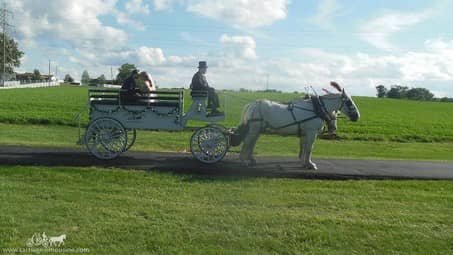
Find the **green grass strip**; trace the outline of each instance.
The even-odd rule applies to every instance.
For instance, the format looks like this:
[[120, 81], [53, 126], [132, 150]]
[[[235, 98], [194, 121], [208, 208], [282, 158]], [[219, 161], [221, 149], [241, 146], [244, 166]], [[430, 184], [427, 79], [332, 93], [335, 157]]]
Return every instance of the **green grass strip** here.
[[17, 167], [0, 167], [0, 248], [23, 248], [27, 239], [35, 233], [45, 232], [49, 236], [68, 235], [63, 248], [88, 248], [91, 254], [452, 254], [453, 248], [453, 182], [441, 181], [324, 181], [304, 180], [221, 177], [208, 180], [199, 176], [179, 175], [151, 172], [90, 168]]

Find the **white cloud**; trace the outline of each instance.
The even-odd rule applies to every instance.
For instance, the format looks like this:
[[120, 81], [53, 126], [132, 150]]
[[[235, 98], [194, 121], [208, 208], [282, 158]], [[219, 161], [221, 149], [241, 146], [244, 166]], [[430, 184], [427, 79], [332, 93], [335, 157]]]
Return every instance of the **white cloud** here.
[[333, 20], [340, 10], [341, 9], [339, 4], [337, 0], [323, 0], [319, 2], [318, 8], [316, 13], [312, 19], [312, 22], [324, 28], [329, 28], [329, 29], [333, 28]]
[[166, 60], [163, 52], [162, 49], [158, 48], [152, 48], [144, 47], [145, 46], [138, 48], [135, 53], [135, 56], [138, 62], [142, 65], [150, 66], [157, 65], [158, 65], [165, 62]]
[[290, 3], [290, 0], [231, 0], [227, 1], [221, 0], [152, 0], [155, 10], [158, 11], [171, 10], [174, 5], [184, 6], [188, 12], [193, 13], [226, 23], [232, 26], [240, 28], [240, 27], [251, 28], [266, 26], [270, 25], [279, 20], [285, 19], [287, 14], [287, 7]]
[[[288, 91], [303, 90], [305, 85], [310, 84], [318, 88], [327, 87], [330, 80], [337, 80], [343, 83], [353, 95], [375, 95], [374, 86], [378, 84], [399, 84], [426, 87], [440, 95], [441, 91], [452, 91], [453, 79], [453, 41], [438, 38], [426, 41], [424, 49], [410, 52], [396, 52], [372, 55], [363, 53], [347, 54], [331, 52], [320, 49], [301, 49], [295, 54], [265, 59], [257, 56], [256, 43], [253, 37], [225, 34], [219, 38], [220, 50], [207, 47], [207, 53], [195, 56], [190, 53], [182, 55], [166, 55], [163, 49], [156, 45], [147, 45], [129, 49], [126, 31], [106, 25], [102, 21], [102, 15], [115, 15], [117, 1], [112, 0], [68, 1], [48, 1], [16, 0], [10, 0], [10, 5], [14, 12], [19, 39], [23, 42], [35, 42], [41, 52], [54, 46], [42, 44], [42, 38], [58, 43], [63, 50], [56, 55], [64, 61], [60, 61], [60, 73], [69, 72], [76, 78], [80, 78], [80, 71], [87, 69], [92, 77], [96, 77], [103, 73], [110, 77], [110, 66], [118, 66], [126, 62], [134, 63], [141, 69], [150, 71], [161, 87], [169, 86], [180, 87], [189, 84], [199, 60], [206, 60], [210, 65], [208, 81], [217, 88], [240, 88], [265, 89], [266, 74], [270, 75], [270, 88]], [[225, 2], [214, 0], [209, 2], [202, 0], [185, 1], [191, 8], [205, 2], [206, 16], [238, 26], [256, 27], [272, 23], [286, 16], [286, 1], [265, 1], [264, 3], [278, 5], [274, 9], [257, 5], [267, 5], [260, 1], [235, 1]], [[411, 25], [416, 24], [429, 17], [428, 11], [417, 14], [399, 14], [391, 13], [369, 22], [361, 29], [362, 34], [377, 47], [384, 48], [394, 48], [390, 41], [391, 35]], [[191, 34], [183, 32], [180, 36], [187, 40], [196, 40]], [[27, 54], [26, 62], [31, 65], [35, 63], [32, 55]], [[181, 0], [165, 1], [171, 10], [171, 3], [182, 3]], [[197, 13], [195, 9], [190, 10]]]
[[[374, 95], [374, 86], [380, 84], [384, 84], [388, 86], [395, 84], [400, 84], [408, 86], [419, 86], [441, 90], [450, 90], [453, 83], [453, 41], [447, 41], [440, 39], [426, 41], [424, 50], [394, 54], [376, 56], [362, 53], [358, 53], [351, 55], [333, 53], [318, 49], [305, 49], [300, 51], [305, 63], [310, 63], [318, 68], [311, 68], [315, 80], [326, 82], [331, 79], [340, 79], [351, 86], [356, 94]], [[291, 69], [298, 63], [292, 63], [289, 65], [284, 65], [284, 69], [288, 68]], [[302, 69], [298, 76], [302, 78]], [[443, 84], [441, 88], [439, 84]]]
[[287, 12], [287, 6], [290, 2], [287, 0], [232, 0], [228, 1], [218, 0], [192, 0], [187, 7], [188, 11], [194, 13], [221, 21], [237, 27], [258, 27], [270, 25], [279, 20], [286, 18]]
[[228, 48], [224, 48], [222, 53], [197, 56], [188, 55], [184, 56], [166, 56], [162, 49], [143, 47], [136, 49], [111, 52], [105, 52], [103, 56], [83, 56], [81, 61], [86, 63], [91, 58], [101, 61], [104, 66], [112, 64], [117, 66], [126, 62], [136, 63], [140, 68], [151, 72], [161, 87], [167, 87], [188, 85], [199, 60], [207, 60], [210, 67], [208, 75], [208, 80], [212, 86], [219, 88], [240, 89], [238, 88], [261, 89], [266, 88], [266, 74], [270, 75], [269, 80], [270, 88], [287, 91], [303, 91], [306, 85], [312, 85], [319, 91], [323, 88], [327, 88], [330, 80], [338, 80], [352, 95], [375, 95], [375, 86], [381, 84], [389, 86], [395, 84], [424, 87], [436, 91], [436, 95], [445, 95], [439, 91], [450, 91], [453, 83], [453, 42], [440, 39], [430, 40], [425, 43], [425, 50], [395, 54], [373, 55], [363, 53], [347, 54], [341, 54], [313, 48], [301, 49], [293, 54], [294, 59], [284, 58], [263, 59], [253, 58], [238, 58], [244, 54], [245, 45], [253, 45], [251, 38], [244, 36], [233, 36], [225, 35], [220, 39], [224, 43], [229, 44], [238, 51], [232, 51]]
[[148, 4], [143, 3], [143, 0], [128, 0], [130, 1], [126, 2], [125, 7], [126, 11], [130, 14], [148, 14], [150, 13], [149, 6]]
[[388, 13], [376, 18], [371, 20], [362, 26], [360, 30], [360, 37], [365, 41], [379, 49], [387, 51], [397, 50], [397, 47], [391, 43], [390, 38], [392, 35], [404, 29], [417, 24], [427, 19], [432, 15], [432, 11], [424, 11], [417, 13], [410, 13], [394, 12]]
[[154, 48], [144, 46], [134, 49], [122, 49], [103, 51], [79, 51], [80, 58], [80, 62], [86, 65], [89, 63], [92, 65], [102, 65], [109, 66], [111, 65], [118, 66], [124, 63], [133, 63], [142, 66], [155, 66], [163, 64], [166, 62], [166, 58], [161, 48]]
[[117, 46], [126, 43], [126, 33], [119, 29], [105, 25], [100, 21], [99, 17], [111, 13], [115, 8], [116, 0], [94, 0], [86, 1], [82, 0], [64, 1], [45, 1], [19, 0], [9, 0], [8, 3], [15, 15], [16, 26], [19, 39], [25, 41], [32, 42], [40, 38], [48, 38], [65, 42], [69, 44], [73, 47], [84, 48], [90, 48], [103, 47], [108, 48], [112, 47], [113, 40]]
[[226, 57], [230, 58], [249, 59], [253, 59], [257, 58], [256, 51], [256, 45], [255, 41], [252, 37], [248, 36], [230, 36], [226, 34], [223, 34], [220, 39], [224, 49]]
[[113, 13], [116, 17], [118, 23], [122, 25], [124, 25], [135, 28], [135, 29], [143, 31], [145, 30], [145, 26], [142, 23], [130, 18], [128, 14], [123, 12], [115, 11]]
[[173, 4], [173, 0], [154, 0], [154, 6], [155, 10], [160, 11], [170, 9]]

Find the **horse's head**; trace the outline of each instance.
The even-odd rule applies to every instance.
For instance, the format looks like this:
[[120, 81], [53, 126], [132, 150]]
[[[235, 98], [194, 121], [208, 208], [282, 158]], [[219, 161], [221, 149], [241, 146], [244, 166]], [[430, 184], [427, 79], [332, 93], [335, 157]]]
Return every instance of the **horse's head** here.
[[346, 92], [344, 88], [342, 88], [335, 82], [331, 82], [331, 86], [332, 86], [338, 90], [341, 94], [341, 105], [339, 109], [342, 113], [346, 115], [350, 120], [354, 122], [358, 121], [360, 117], [360, 113], [358, 108], [354, 101], [352, 99], [350, 95]]

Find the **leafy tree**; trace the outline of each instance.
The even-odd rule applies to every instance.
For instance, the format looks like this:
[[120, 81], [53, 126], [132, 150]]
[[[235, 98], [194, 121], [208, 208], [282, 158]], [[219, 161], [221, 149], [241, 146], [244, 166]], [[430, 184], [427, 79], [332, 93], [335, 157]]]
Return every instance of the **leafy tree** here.
[[387, 96], [388, 91], [386, 87], [383, 85], [380, 85], [376, 86], [377, 93], [377, 97], [379, 98], [383, 98]]
[[438, 100], [441, 102], [453, 102], [453, 98], [443, 97]]
[[89, 81], [90, 81], [90, 77], [87, 71], [88, 70], [84, 70], [82, 74], [81, 80], [81, 84], [84, 85], [88, 85]]
[[434, 94], [431, 93], [428, 89], [422, 88], [413, 88], [407, 91], [407, 98], [413, 100], [424, 100], [429, 101], [433, 99], [434, 98]]
[[66, 74], [64, 80], [64, 82], [69, 83], [75, 82], [74, 81], [74, 79], [68, 74]]
[[104, 75], [103, 73], [102, 75], [97, 78], [98, 84], [103, 85], [101, 84], [105, 84], [106, 80], [105, 76]]
[[387, 97], [390, 98], [398, 99], [407, 98], [407, 95], [408, 87], [397, 85], [393, 85], [389, 91], [387, 93]]
[[[6, 76], [8, 76], [14, 73], [14, 67], [19, 67], [21, 63], [21, 61], [20, 61], [24, 54], [25, 53], [19, 50], [18, 44], [15, 40], [6, 36], [5, 39], [5, 51], [6, 55], [5, 62], [5, 72]], [[0, 51], [0, 64], [0, 73], [3, 73], [3, 51], [4, 50]], [[4, 45], [4, 37], [3, 33], [0, 33], [0, 45]]]
[[32, 80], [38, 81], [36, 80], [41, 80], [41, 75], [39, 70], [38, 69], [34, 69], [32, 77]]
[[135, 65], [134, 64], [130, 64], [126, 63], [127, 64], [123, 64], [118, 70], [119, 72], [116, 78], [118, 83], [118, 84], [122, 84], [131, 74], [133, 70], [137, 69]]

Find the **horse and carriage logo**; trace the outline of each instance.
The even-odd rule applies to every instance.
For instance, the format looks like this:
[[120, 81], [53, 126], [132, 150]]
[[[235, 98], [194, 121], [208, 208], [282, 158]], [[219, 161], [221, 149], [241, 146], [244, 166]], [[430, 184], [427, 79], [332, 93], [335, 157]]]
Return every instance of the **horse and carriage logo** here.
[[65, 234], [58, 236], [52, 237], [48, 237], [45, 232], [41, 233], [37, 233], [33, 234], [33, 236], [26, 241], [26, 246], [31, 248], [32, 247], [42, 247], [46, 248], [51, 247], [59, 247], [64, 244], [64, 242], [66, 238], [66, 234]]

